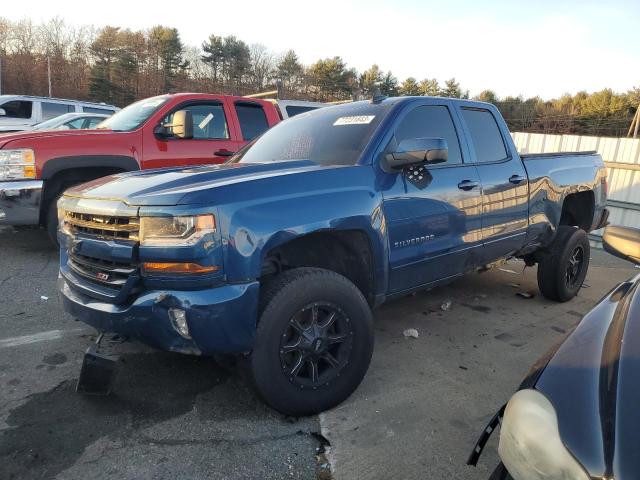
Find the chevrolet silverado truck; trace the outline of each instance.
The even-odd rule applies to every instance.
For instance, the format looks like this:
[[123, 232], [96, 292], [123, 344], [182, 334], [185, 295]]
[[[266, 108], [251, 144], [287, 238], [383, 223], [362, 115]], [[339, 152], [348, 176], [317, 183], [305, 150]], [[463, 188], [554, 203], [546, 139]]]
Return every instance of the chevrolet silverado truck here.
[[603, 161], [595, 152], [520, 156], [496, 107], [475, 101], [423, 97], [377, 98], [372, 100], [324, 108], [301, 114], [271, 128], [223, 165], [118, 174], [69, 189], [59, 201], [61, 259], [59, 286], [64, 307], [71, 315], [103, 332], [116, 332], [165, 350], [190, 354], [245, 353], [258, 393], [269, 405], [283, 413], [297, 416], [317, 413], [340, 403], [356, 389], [368, 369], [373, 347], [372, 308], [388, 300], [446, 283], [468, 272], [485, 270], [513, 256], [530, 265], [538, 264], [538, 282], [544, 296], [561, 302], [571, 299], [581, 287], [589, 264], [588, 232], [606, 224], [606, 176]]
[[0, 225], [40, 225], [46, 227], [52, 240], [56, 241], [57, 219], [56, 202], [62, 192], [71, 186], [118, 172], [164, 167], [222, 163], [247, 143], [282, 119], [276, 104], [264, 100], [207, 94], [193, 94], [182, 93], [153, 97], [137, 102], [118, 112], [98, 126], [97, 130], [80, 130], [12, 133], [0, 136]]

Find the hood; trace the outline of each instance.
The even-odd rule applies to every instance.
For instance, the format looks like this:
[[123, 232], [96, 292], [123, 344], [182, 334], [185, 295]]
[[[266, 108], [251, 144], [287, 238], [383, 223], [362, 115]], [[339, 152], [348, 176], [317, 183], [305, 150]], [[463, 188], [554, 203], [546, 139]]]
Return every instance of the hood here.
[[13, 141], [35, 139], [61, 137], [67, 137], [91, 135], [106, 135], [115, 133], [111, 130], [51, 130], [49, 131], [24, 131], [9, 133], [0, 133], [0, 148]]
[[183, 204], [215, 203], [212, 192], [221, 188], [269, 179], [285, 177], [294, 174], [339, 168], [332, 166], [322, 166], [310, 161], [294, 161], [272, 162], [260, 164], [245, 164], [239, 163], [205, 166], [141, 171], [112, 175], [69, 189], [66, 194], [87, 198], [120, 200], [130, 205], [141, 206], [169, 206]]
[[640, 468], [640, 456], [637, 449], [640, 444], [640, 329], [640, 275], [632, 280], [619, 285], [585, 316], [575, 330], [560, 347], [538, 379], [535, 388], [544, 394], [554, 406], [557, 412], [561, 437], [567, 447], [587, 470], [592, 477], [626, 480], [636, 478]]

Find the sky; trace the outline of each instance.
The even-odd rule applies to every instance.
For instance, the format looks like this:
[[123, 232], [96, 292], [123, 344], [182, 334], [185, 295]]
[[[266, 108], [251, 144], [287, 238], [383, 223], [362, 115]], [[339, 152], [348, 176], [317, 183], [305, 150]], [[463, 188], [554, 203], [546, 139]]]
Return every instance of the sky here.
[[37, 23], [57, 16], [72, 25], [112, 25], [135, 29], [146, 29], [158, 24], [177, 27], [185, 44], [199, 46], [210, 35], [234, 35], [248, 43], [262, 43], [277, 55], [292, 47], [306, 65], [319, 59], [339, 55], [351, 66], [361, 72], [376, 63], [384, 70], [390, 70], [401, 81], [407, 77], [447, 79], [454, 76], [473, 95], [490, 88], [502, 97], [509, 95], [540, 96], [546, 99], [583, 90], [591, 92], [607, 88], [622, 92], [640, 84], [640, 2], [636, 0], [529, 0], [474, 0], [392, 0], [361, 0], [285, 1], [244, 0], [240, 1], [192, 0], [187, 2], [112, 0], [106, 2], [31, 0], [27, 2], [4, 1], [0, 16], [13, 20], [30, 19]]

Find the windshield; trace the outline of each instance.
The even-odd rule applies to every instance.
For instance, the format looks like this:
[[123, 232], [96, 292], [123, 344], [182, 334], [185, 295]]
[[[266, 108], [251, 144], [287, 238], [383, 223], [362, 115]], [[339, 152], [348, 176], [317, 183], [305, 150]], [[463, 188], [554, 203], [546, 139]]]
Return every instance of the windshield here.
[[392, 103], [372, 104], [367, 101], [318, 109], [304, 113], [282, 122], [266, 132], [250, 146], [234, 157], [230, 162], [249, 163], [262, 163], [278, 161], [306, 159], [323, 165], [353, 165], [357, 163], [377, 127], [390, 110]]
[[135, 129], [142, 125], [153, 113], [170, 98], [165, 95], [153, 97], [139, 101], [130, 105], [119, 111], [98, 125], [96, 129], [105, 129], [117, 131], [130, 131]]
[[35, 126], [34, 126], [33, 130], [44, 130], [51, 129], [55, 128], [69, 120], [75, 118], [77, 114], [71, 113], [67, 113], [39, 123]]

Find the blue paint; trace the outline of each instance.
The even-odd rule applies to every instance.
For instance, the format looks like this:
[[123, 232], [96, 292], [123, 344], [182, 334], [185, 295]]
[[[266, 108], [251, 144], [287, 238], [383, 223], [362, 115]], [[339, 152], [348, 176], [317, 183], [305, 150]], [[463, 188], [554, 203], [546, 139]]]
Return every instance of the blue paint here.
[[[147, 247], [129, 242], [102, 240], [79, 234], [72, 238], [60, 232], [62, 289], [65, 306], [71, 313], [100, 330], [128, 333], [160, 348], [209, 353], [251, 350], [255, 330], [261, 271], [267, 252], [301, 236], [316, 232], [357, 231], [366, 235], [371, 251], [374, 303], [414, 290], [439, 284], [502, 258], [526, 254], [548, 245], [559, 222], [565, 196], [582, 191], [593, 191], [595, 200], [592, 228], [596, 227], [604, 208], [604, 165], [598, 154], [521, 158], [496, 107], [478, 102], [424, 97], [383, 100], [378, 125], [362, 147], [358, 161], [351, 165], [322, 164], [308, 160], [271, 161], [264, 163], [235, 163], [195, 168], [135, 172], [119, 175], [113, 180], [73, 189], [73, 195], [94, 199], [118, 199], [144, 216], [214, 214], [218, 230], [189, 247]], [[428, 165], [429, 183], [423, 188], [416, 187], [402, 171], [385, 171], [380, 161], [401, 120], [416, 107], [438, 105], [448, 108], [459, 137], [463, 163]], [[67, 250], [80, 239], [80, 252], [92, 257], [136, 265], [146, 261], [192, 262], [221, 267], [215, 274], [189, 277], [140, 275], [125, 294], [110, 299], [85, 280], [69, 272]], [[508, 157], [500, 162], [482, 163], [476, 154], [460, 109], [467, 107], [488, 109], [497, 120]], [[168, 300], [186, 309], [194, 341], [183, 340], [168, 323], [164, 306]], [[355, 115], [370, 104], [363, 102], [317, 110], [304, 115]], [[271, 129], [258, 142], [270, 140], [268, 136], [296, 125], [298, 116]], [[463, 180], [477, 182], [478, 187], [465, 191], [457, 186]], [[524, 177], [518, 185], [508, 181], [513, 176]]]

